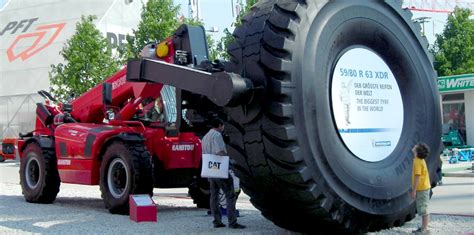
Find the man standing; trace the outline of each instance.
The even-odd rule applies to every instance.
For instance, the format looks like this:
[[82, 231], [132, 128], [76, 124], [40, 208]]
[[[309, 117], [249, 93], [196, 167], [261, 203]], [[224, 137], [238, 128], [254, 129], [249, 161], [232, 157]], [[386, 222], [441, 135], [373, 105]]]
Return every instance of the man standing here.
[[[218, 203], [219, 190], [222, 189], [226, 197], [227, 213], [229, 228], [242, 229], [246, 227], [246, 226], [237, 223], [236, 211], [235, 207], [236, 197], [233, 187], [233, 180], [231, 176], [226, 179], [216, 179], [210, 178], [210, 202], [211, 212], [214, 217], [213, 225], [216, 228], [226, 227], [222, 222], [222, 217]], [[224, 124], [221, 119], [215, 118], [211, 123], [212, 127], [202, 140], [202, 150], [203, 154], [212, 154], [222, 156], [226, 156], [227, 154], [224, 141], [221, 133], [224, 129]]]

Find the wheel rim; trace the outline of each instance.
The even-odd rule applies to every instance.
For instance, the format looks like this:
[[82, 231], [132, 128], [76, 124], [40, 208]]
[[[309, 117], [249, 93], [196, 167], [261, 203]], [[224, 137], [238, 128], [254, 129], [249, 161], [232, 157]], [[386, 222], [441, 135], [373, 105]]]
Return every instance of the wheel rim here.
[[125, 163], [122, 159], [118, 158], [116, 158], [110, 163], [107, 174], [107, 180], [109, 191], [113, 197], [118, 198], [122, 197], [125, 193], [129, 183], [129, 171]]
[[34, 189], [38, 186], [41, 172], [39, 163], [36, 157], [31, 157], [28, 161], [26, 165], [25, 177], [26, 181], [27, 184], [29, 188]]

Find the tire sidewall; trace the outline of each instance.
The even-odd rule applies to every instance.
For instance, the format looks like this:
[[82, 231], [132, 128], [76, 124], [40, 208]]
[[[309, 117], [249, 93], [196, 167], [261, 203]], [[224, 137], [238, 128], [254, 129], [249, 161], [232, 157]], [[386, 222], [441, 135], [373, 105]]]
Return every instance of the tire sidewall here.
[[[31, 144], [24, 150], [24, 156], [20, 162], [20, 180], [24, 197], [28, 201], [34, 201], [38, 200], [42, 193], [45, 186], [45, 169], [46, 167], [44, 157], [41, 148], [35, 144]], [[38, 182], [35, 188], [31, 188], [28, 184], [26, 175], [28, 172], [27, 166], [29, 161], [37, 161], [39, 168], [39, 175]]]
[[[440, 131], [440, 119], [438, 99], [434, 81], [435, 75], [428, 58], [417, 37], [406, 23], [394, 10], [384, 3], [376, 4], [372, 1], [331, 2], [318, 11], [308, 10], [308, 17], [302, 20], [295, 39], [301, 41], [294, 54], [293, 64], [300, 65], [293, 68], [292, 74], [295, 79], [296, 91], [295, 113], [304, 115], [295, 115], [295, 121], [299, 135], [299, 141], [309, 166], [313, 168], [313, 178], [321, 185], [332, 189], [347, 202], [356, 207], [365, 211], [369, 210], [376, 213], [391, 213], [407, 206], [412, 203], [407, 193], [411, 185], [411, 167], [412, 157], [411, 148], [417, 141], [424, 141], [435, 148], [439, 143], [436, 133]], [[331, 105], [331, 86], [332, 72], [336, 65], [338, 59], [347, 49], [359, 45], [371, 50], [383, 58], [394, 74], [402, 96], [404, 112], [404, 119], [402, 131], [398, 144], [390, 155], [383, 160], [370, 163], [357, 158], [346, 148], [337, 131]], [[390, 205], [381, 205], [363, 198], [387, 200], [394, 199]], [[427, 161], [431, 170], [436, 161]]]
[[196, 205], [198, 208], [202, 208], [209, 209], [210, 207], [210, 194], [209, 183], [207, 179], [198, 177], [195, 181], [191, 183], [188, 189], [188, 192]]
[[[128, 149], [124, 145], [118, 144], [112, 144], [106, 151], [101, 165], [100, 176], [100, 182], [106, 208], [116, 208], [128, 203], [130, 194], [134, 186], [133, 176], [134, 174], [133, 161], [132, 156]], [[110, 169], [112, 162], [117, 159], [120, 159], [125, 165], [126, 170], [128, 170], [127, 186], [122, 196], [118, 198], [114, 197], [110, 191], [108, 183], [108, 173]]]

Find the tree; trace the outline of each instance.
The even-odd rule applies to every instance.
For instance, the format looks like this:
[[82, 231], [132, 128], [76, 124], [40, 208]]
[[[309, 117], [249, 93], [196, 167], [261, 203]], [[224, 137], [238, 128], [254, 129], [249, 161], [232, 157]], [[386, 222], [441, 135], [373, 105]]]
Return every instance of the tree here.
[[444, 76], [469, 73], [474, 73], [474, 20], [469, 18], [472, 10], [460, 8], [456, 8], [448, 17], [448, 21], [444, 29], [442, 34], [436, 35], [436, 41], [432, 49], [432, 51], [435, 57], [435, 68], [440, 76]]
[[183, 23], [188, 25], [197, 26], [203, 26], [204, 28], [204, 22], [202, 20], [195, 18], [187, 18], [183, 16], [181, 18], [183, 19]]
[[87, 91], [94, 86], [120, 69], [120, 65], [114, 57], [112, 51], [112, 47], [101, 33], [95, 26], [93, 22], [97, 17], [95, 16], [82, 16], [81, 21], [76, 24], [76, 33], [67, 41], [60, 54], [64, 59], [65, 63], [60, 63], [56, 65], [51, 65], [51, 69], [49, 73], [50, 82], [52, 86], [52, 92], [60, 101], [65, 101], [72, 95], [79, 95]]
[[224, 32], [224, 36], [217, 42], [216, 43], [216, 58], [220, 58], [226, 60], [230, 59], [229, 58], [229, 56], [227, 52], [227, 49], [230, 44], [234, 39], [232, 34], [229, 30], [228, 28], [225, 28], [223, 32]]
[[206, 37], [208, 45], [209, 51], [209, 59], [210, 61], [214, 61], [222, 57], [221, 54], [224, 52], [219, 48], [219, 44], [215, 44], [219, 42], [217, 42], [213, 39], [211, 35], [207, 34]]
[[[219, 58], [225, 59], [229, 59], [229, 55], [227, 53], [227, 49], [230, 44], [234, 39], [232, 34], [228, 28], [225, 28], [223, 32], [224, 32], [224, 37], [221, 38], [216, 44], [216, 49], [217, 53], [216, 57]], [[242, 1], [239, 1], [239, 5], [241, 10], [237, 16], [235, 22], [231, 23], [233, 27], [237, 27], [241, 25], [243, 17], [250, 11], [252, 7], [259, 0], [246, 0], [244, 5]]]
[[142, 7], [141, 19], [137, 30], [133, 30], [134, 38], [127, 38], [127, 45], [122, 53], [125, 60], [129, 58], [136, 58], [144, 46], [148, 43], [162, 41], [171, 35], [177, 28], [180, 24], [178, 17], [180, 7], [174, 5], [172, 0], [149, 0]]
[[259, 1], [257, 0], [247, 0], [244, 2], [246, 2], [244, 5], [242, 1], [239, 1], [240, 9], [242, 9], [239, 13], [237, 17], [235, 22], [232, 25], [236, 27], [239, 26], [243, 23], [242, 22], [243, 17], [249, 13], [253, 5], [254, 5]]

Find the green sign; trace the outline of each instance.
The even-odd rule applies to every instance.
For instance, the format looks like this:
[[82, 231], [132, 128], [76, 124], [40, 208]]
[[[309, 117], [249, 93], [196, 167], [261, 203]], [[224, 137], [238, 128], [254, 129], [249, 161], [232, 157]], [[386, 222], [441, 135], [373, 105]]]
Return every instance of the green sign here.
[[440, 92], [449, 92], [474, 89], [474, 74], [468, 74], [464, 75], [459, 75], [451, 76], [439, 77], [438, 80], [438, 88]]

